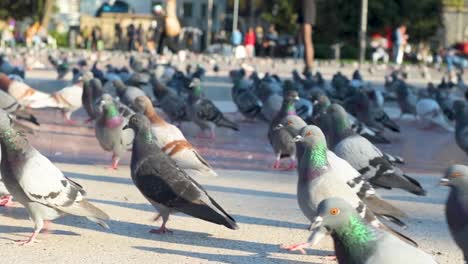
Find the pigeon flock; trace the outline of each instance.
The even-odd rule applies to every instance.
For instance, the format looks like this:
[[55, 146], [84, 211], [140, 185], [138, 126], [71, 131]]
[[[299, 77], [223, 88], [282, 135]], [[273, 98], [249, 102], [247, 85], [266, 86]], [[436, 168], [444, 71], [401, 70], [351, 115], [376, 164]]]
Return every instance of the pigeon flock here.
[[[292, 71], [292, 78], [286, 80], [273, 73], [262, 74], [245, 65], [239, 69], [230, 71], [232, 101], [245, 122], [266, 123], [265, 135], [272, 148], [272, 170], [297, 170], [297, 200], [300, 210], [309, 221], [311, 234], [307, 241], [292, 245], [281, 245], [284, 250], [305, 252], [305, 248], [316, 246], [327, 234], [333, 238], [337, 263], [367, 264], [376, 263], [391, 264], [408, 262], [426, 264], [436, 263], [432, 256], [418, 248], [418, 243], [405, 234], [407, 213], [379, 195], [379, 189], [397, 189], [419, 196], [428, 195], [427, 188], [398, 168], [405, 163], [403, 158], [380, 149], [378, 144], [392, 144], [387, 134], [404, 132], [390, 116], [385, 105], [394, 103], [400, 110], [400, 118], [412, 118], [422, 130], [437, 126], [453, 134], [458, 146], [468, 154], [468, 91], [460, 75], [457, 84], [442, 80], [440, 84], [429, 83], [426, 89], [418, 89], [408, 84], [404, 74], [395, 70], [386, 77], [384, 87], [377, 88], [364, 81], [357, 69], [350, 79], [340, 72], [336, 73], [328, 83], [318, 71], [314, 74]], [[50, 160], [31, 145], [26, 136], [40, 130], [40, 122], [34, 109], [53, 108], [62, 112], [65, 125], [92, 126], [99, 146], [112, 157], [109, 169], [117, 171], [122, 154], [131, 150], [130, 175], [134, 185], [158, 213], [156, 219], [162, 219], [162, 226], [149, 232], [158, 234], [171, 233], [167, 223], [171, 214], [180, 213], [235, 230], [240, 228], [234, 217], [195, 180], [199, 176], [218, 176], [217, 172], [184, 135], [180, 123], [191, 122], [199, 129], [198, 137], [215, 143], [217, 127], [233, 130], [233, 136], [240, 128], [238, 121], [229, 119], [204, 93], [203, 86], [206, 69], [200, 65], [182, 70], [172, 63], [158, 62], [153, 58], [129, 53], [126, 66], [107, 65], [103, 68], [98, 67], [103, 58], [72, 58], [63, 54], [49, 53], [46, 60], [56, 70], [59, 81], [71, 72], [73, 77], [70, 85], [53, 93], [47, 93], [31, 87], [24, 81], [25, 73], [22, 68], [11, 65], [6, 56], [0, 56], [0, 143], [1, 147], [0, 206], [8, 207], [17, 202], [25, 207], [34, 225], [33, 235], [17, 244], [24, 245], [36, 243], [39, 231], [48, 229], [49, 222], [65, 215], [82, 216], [105, 228], [111, 217], [87, 200], [84, 187], [67, 177]], [[450, 233], [468, 262], [468, 165], [450, 165], [439, 184], [451, 187], [445, 211]], [[83, 108], [89, 118], [83, 122], [73, 119], [73, 113]], [[282, 159], [288, 159], [288, 164], [283, 167]], [[216, 63], [213, 67], [219, 72], [220, 66]]]

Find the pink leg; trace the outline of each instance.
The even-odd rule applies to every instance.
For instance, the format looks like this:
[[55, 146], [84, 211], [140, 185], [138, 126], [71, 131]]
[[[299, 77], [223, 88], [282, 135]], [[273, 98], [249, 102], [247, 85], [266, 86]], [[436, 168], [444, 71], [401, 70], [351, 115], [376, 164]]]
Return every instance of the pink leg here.
[[51, 230], [51, 221], [46, 220], [42, 221], [44, 222], [44, 227], [43, 225], [42, 233], [47, 234], [49, 234]]
[[7, 195], [0, 198], [0, 207], [8, 207], [13, 205], [12, 198], [12, 196], [11, 195]]
[[280, 153], [276, 155], [276, 159], [273, 165], [273, 169], [278, 169], [282, 166], [280, 166], [281, 153]]
[[118, 165], [120, 158], [115, 156], [116, 155], [112, 155], [112, 164], [109, 168], [108, 166], [107, 169], [112, 170], [116, 170], [118, 169]]
[[17, 244], [21, 246], [33, 244], [35, 242], [40, 242], [40, 241], [36, 239], [37, 235], [38, 235], [39, 231], [34, 231], [33, 233], [28, 239], [24, 240], [19, 240], [15, 241]]
[[282, 245], [281, 248], [290, 251], [299, 251], [303, 254], [306, 254], [305, 247], [306, 249], [309, 245], [309, 243], [305, 242], [307, 243], [302, 243], [286, 246], [288, 245]]
[[295, 159], [291, 159], [290, 166], [289, 164], [288, 170], [292, 170], [296, 169], [297, 165], [297, 164]]
[[77, 121], [71, 119], [71, 114], [70, 112], [67, 112], [63, 113], [63, 114], [65, 121], [65, 123], [68, 125], [76, 125], [77, 123]]

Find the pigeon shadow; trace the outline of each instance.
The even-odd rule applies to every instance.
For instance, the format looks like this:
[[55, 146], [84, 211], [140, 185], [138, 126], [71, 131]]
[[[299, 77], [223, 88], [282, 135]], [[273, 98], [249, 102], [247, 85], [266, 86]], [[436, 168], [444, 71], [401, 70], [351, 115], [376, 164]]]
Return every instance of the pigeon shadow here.
[[219, 254], [215, 254], [192, 252], [179, 250], [158, 248], [146, 247], [139, 246], [133, 248], [140, 250], [148, 251], [159, 254], [166, 254], [177, 255], [202, 259], [209, 261], [216, 261], [218, 262], [235, 264], [242, 263], [264, 263], [287, 264], [293, 263], [298, 264], [306, 264], [304, 263], [313, 264], [319, 264], [314, 262], [294, 261], [270, 257], [266, 254], [258, 253], [254, 255], [244, 256], [235, 255]]

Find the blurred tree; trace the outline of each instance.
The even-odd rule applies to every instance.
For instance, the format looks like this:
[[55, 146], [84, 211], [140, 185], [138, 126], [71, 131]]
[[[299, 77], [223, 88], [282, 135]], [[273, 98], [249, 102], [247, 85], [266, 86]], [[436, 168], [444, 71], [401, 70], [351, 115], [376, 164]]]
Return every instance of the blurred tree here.
[[46, 3], [49, 0], [0, 0], [0, 19], [5, 19], [10, 16], [16, 19], [22, 19], [26, 17], [30, 17], [34, 20], [39, 21], [43, 19], [45, 11]]
[[292, 33], [296, 32], [298, 30], [297, 19], [297, 9], [298, 1], [284, 0], [275, 0], [273, 1], [265, 1], [263, 7], [263, 11], [261, 15], [262, 19], [271, 24], [275, 24], [277, 29], [281, 32]]

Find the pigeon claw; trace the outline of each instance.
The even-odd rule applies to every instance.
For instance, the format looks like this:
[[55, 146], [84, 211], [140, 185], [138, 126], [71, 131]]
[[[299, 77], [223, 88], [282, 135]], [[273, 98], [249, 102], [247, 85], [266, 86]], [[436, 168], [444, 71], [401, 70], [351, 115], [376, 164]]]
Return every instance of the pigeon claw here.
[[174, 232], [170, 230], [165, 227], [161, 227], [158, 229], [152, 229], [148, 232], [150, 233], [155, 234], [171, 234]]
[[15, 243], [20, 246], [22, 246], [31, 245], [31, 244], [40, 242], [40, 240], [36, 239], [36, 237], [38, 233], [36, 232], [34, 232], [28, 239], [24, 240], [16, 240]]
[[309, 243], [299, 243], [301, 244], [287, 245], [282, 245], [281, 248], [290, 251], [298, 251], [302, 253], [300, 254], [306, 254], [305, 247], [306, 249], [309, 245]]
[[11, 195], [7, 195], [0, 198], [0, 207], [9, 207], [13, 205], [12, 198], [12, 196]]
[[291, 161], [291, 162], [288, 168], [286, 169], [289, 170], [293, 170], [297, 168], [297, 165], [295, 161]]
[[275, 161], [272, 167], [274, 169], [280, 169], [281, 167], [280, 162], [279, 161]]

